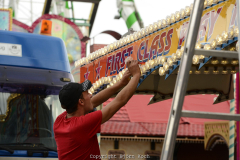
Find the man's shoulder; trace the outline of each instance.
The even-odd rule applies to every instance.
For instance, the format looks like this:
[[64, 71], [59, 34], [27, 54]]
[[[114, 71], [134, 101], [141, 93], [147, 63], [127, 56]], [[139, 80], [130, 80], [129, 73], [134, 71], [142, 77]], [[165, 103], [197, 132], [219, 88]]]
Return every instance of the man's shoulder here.
[[54, 124], [57, 123], [58, 123], [58, 121], [62, 120], [65, 116], [66, 118], [67, 112], [65, 111], [59, 115], [56, 119]]

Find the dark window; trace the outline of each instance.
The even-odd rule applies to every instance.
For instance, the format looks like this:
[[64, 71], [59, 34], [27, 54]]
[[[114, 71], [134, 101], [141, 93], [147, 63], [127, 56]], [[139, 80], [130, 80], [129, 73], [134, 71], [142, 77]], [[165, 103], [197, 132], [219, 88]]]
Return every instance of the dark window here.
[[160, 151], [147, 151], [145, 152], [146, 160], [160, 160], [160, 155], [161, 157]]
[[125, 151], [121, 150], [110, 150], [108, 153], [108, 159], [111, 160], [125, 160], [126, 159], [125, 155]]

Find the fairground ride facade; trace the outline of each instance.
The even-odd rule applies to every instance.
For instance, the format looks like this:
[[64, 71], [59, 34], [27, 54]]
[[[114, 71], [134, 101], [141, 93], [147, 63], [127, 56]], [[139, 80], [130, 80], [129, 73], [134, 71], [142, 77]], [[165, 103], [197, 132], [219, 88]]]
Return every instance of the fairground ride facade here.
[[[75, 62], [75, 70], [80, 71], [76, 76], [80, 79], [80, 83], [88, 79], [93, 82], [93, 87], [89, 90], [93, 95], [97, 94], [104, 89], [110, 87], [119, 81], [126, 70], [125, 61], [129, 57], [139, 61], [142, 75], [137, 88], [134, 94], [150, 94], [155, 96], [148, 102], [151, 104], [172, 98], [179, 66], [183, 52], [183, 48], [187, 35], [192, 5], [183, 10], [178, 11], [167, 18], [150, 25], [107, 46]], [[237, 44], [239, 31], [237, 25], [237, 9], [235, 0], [228, 0], [224, 1], [216, 0], [217, 1], [207, 0], [204, 4], [204, 9], [198, 33], [196, 48], [198, 52], [205, 50], [224, 50], [235, 51], [239, 49]], [[194, 54], [186, 95], [199, 94], [216, 94], [219, 96], [214, 100], [214, 104], [234, 99], [234, 86], [233, 82], [234, 76], [238, 71], [238, 59], [230, 58], [220, 58], [211, 56], [195, 55]]]

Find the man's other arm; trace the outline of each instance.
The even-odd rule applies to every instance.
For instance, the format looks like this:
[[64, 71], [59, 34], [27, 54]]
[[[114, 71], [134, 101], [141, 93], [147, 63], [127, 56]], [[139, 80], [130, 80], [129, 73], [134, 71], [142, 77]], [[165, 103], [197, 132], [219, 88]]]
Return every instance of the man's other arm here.
[[133, 76], [130, 81], [118, 94], [115, 99], [102, 109], [102, 124], [110, 119], [120, 108], [126, 104], [133, 95], [136, 89], [141, 75], [140, 70], [138, 65], [138, 61], [134, 60], [127, 62], [129, 72], [133, 75]]
[[124, 87], [124, 86], [128, 84], [129, 80], [130, 75], [131, 77], [131, 73], [127, 70], [124, 74], [122, 79], [118, 82], [112, 86], [103, 90], [91, 98], [91, 102], [92, 102], [94, 108], [103, 103], [106, 101], [120, 89]]

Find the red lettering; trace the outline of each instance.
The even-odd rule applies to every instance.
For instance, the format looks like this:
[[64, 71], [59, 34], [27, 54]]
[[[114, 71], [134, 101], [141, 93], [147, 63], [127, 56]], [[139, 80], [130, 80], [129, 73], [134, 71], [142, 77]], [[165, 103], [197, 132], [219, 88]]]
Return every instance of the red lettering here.
[[158, 35], [156, 36], [155, 36], [152, 42], [150, 49], [150, 58], [148, 59], [152, 59], [153, 57], [153, 56], [157, 55], [157, 50], [159, 41], [159, 37], [161, 36]]
[[115, 64], [114, 68], [117, 72], [118, 73], [120, 69], [120, 62], [121, 56], [121, 52], [118, 52], [116, 55], [115, 60]]
[[115, 55], [112, 55], [112, 62], [111, 69], [111, 73], [115, 70], [114, 65], [115, 67]]
[[201, 20], [199, 28], [198, 36], [197, 41], [202, 40], [202, 38], [204, 38], [206, 31], [208, 23], [209, 22], [210, 12], [206, 13], [201, 19]]
[[215, 23], [217, 20], [219, 16], [222, 9], [222, 6], [220, 9], [219, 7], [217, 11], [215, 14], [215, 10], [211, 11], [211, 16], [209, 29], [208, 36], [208, 40], [210, 38], [212, 34], [214, 29]]
[[141, 53], [142, 47], [144, 47], [145, 43], [145, 41], [142, 41], [140, 45], [137, 53], [138, 61], [141, 62], [143, 61], [143, 55]]
[[236, 21], [237, 17], [237, 11], [236, 2], [235, 5], [233, 8], [232, 15], [229, 28], [233, 28], [231, 27], [235, 26]]
[[166, 32], [163, 32], [160, 37], [160, 41], [159, 46], [160, 44], [158, 51], [158, 55], [161, 55], [164, 50], [164, 46], [165, 48], [164, 44], [165, 45], [164, 43], [164, 39], [162, 38], [166, 37]]
[[148, 48], [148, 38], [146, 41], [144, 52], [144, 60], [149, 58], [149, 53], [147, 52]]
[[189, 27], [189, 22], [185, 22], [182, 26], [180, 31], [179, 42], [178, 47], [181, 46], [182, 46], [183, 40], [184, 42], [186, 35], [187, 37], [188, 25]]
[[105, 76], [109, 75], [108, 74], [108, 70], [110, 69], [112, 62], [112, 56], [109, 56], [107, 59], [106, 67]]
[[167, 46], [165, 46], [165, 52], [169, 50], [171, 46], [171, 36], [173, 33], [173, 29], [170, 29], [167, 34]]
[[121, 54], [122, 59], [121, 68], [124, 68], [125, 64], [125, 54], [127, 51], [127, 49], [124, 49], [122, 52], [122, 56]]

